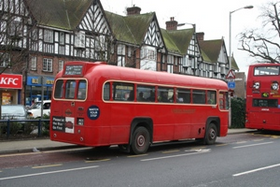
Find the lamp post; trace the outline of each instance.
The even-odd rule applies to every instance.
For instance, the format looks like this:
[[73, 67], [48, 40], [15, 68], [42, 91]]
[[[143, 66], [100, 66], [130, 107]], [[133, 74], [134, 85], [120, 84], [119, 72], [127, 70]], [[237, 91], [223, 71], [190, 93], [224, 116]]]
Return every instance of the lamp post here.
[[239, 10], [244, 9], [251, 9], [254, 7], [251, 5], [243, 7], [242, 7], [235, 10], [229, 12], [229, 70], [231, 70], [232, 66], [231, 61], [232, 57], [231, 54], [232, 56], [231, 51], [231, 14]]
[[[239, 10], [244, 9], [251, 9], [254, 7], [251, 5], [243, 7], [242, 7], [235, 10], [229, 12], [229, 71], [231, 71], [232, 67], [232, 56], [231, 52], [232, 54], [231, 49], [231, 14]], [[231, 125], [231, 112], [232, 114], [231, 109], [231, 98], [229, 98], [229, 128]]]

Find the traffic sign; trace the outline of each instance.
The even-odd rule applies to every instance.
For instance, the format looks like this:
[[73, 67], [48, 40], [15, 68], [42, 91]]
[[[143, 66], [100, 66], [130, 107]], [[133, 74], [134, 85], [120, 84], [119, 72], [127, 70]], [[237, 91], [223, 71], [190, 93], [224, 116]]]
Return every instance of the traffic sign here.
[[226, 79], [235, 79], [235, 72], [233, 70], [229, 70], [228, 74], [226, 75]]
[[228, 88], [231, 89], [235, 89], [235, 82], [234, 81], [230, 81], [229, 83], [228, 81]]

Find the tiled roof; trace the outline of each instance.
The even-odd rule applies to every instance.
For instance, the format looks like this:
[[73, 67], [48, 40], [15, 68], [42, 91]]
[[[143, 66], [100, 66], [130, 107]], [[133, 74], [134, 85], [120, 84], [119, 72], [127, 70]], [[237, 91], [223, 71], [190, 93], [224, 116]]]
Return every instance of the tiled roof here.
[[150, 13], [135, 15], [126, 16], [122, 16], [106, 11], [105, 12], [106, 16], [113, 33], [113, 34], [118, 41], [119, 41], [136, 44], [137, 45], [141, 45], [143, 41], [148, 29], [151, 22], [154, 18], [155, 17], [155, 13]]
[[94, 0], [79, 0], [81, 1], [75, 0], [25, 0], [28, 8], [30, 12], [32, 15], [40, 25], [43, 25], [61, 29], [69, 30], [73, 30], [77, 27], [84, 15], [87, 11], [91, 4], [93, 4]]
[[218, 61], [219, 55], [222, 48], [223, 40], [221, 39], [217, 39], [219, 40], [199, 40], [199, 45], [201, 49], [202, 52], [203, 50], [202, 56], [204, 60], [208, 59], [211, 61], [209, 62], [216, 63]]
[[172, 30], [172, 31], [161, 29], [161, 30], [166, 47], [169, 52], [178, 53], [181, 55], [186, 55], [187, 53], [188, 48], [194, 32], [194, 29], [192, 28], [193, 29], [176, 30]]

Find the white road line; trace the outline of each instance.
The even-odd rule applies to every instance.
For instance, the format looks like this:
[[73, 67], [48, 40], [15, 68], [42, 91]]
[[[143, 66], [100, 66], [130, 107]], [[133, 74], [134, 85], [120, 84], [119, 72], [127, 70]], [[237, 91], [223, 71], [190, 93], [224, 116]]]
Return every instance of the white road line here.
[[87, 166], [89, 167], [84, 167], [76, 168], [61, 170], [46, 172], [36, 173], [32, 174], [22, 175], [7, 177], [0, 178], [0, 181], [15, 179], [29, 177], [44, 175], [52, 174], [57, 173], [67, 172], [81, 170], [96, 168], [100, 167], [98, 166]]
[[144, 161], [149, 161], [158, 160], [172, 158], [186, 156], [190, 155], [194, 155], [208, 152], [211, 150], [209, 149], [201, 149], [203, 150], [199, 150], [194, 152], [182, 154], [173, 155], [161, 157], [157, 157], [148, 159], [143, 159], [139, 161], [141, 161], [146, 162]]
[[233, 147], [233, 149], [243, 148], [256, 146], [270, 144], [274, 142], [265, 142], [263, 143], [254, 144], [239, 146]]
[[255, 172], [268, 169], [276, 167], [279, 167], [280, 165], [280, 164], [274, 164], [276, 165], [272, 165], [260, 168], [255, 169], [240, 173], [234, 174], [233, 177], [235, 177], [239, 176], [244, 175]]

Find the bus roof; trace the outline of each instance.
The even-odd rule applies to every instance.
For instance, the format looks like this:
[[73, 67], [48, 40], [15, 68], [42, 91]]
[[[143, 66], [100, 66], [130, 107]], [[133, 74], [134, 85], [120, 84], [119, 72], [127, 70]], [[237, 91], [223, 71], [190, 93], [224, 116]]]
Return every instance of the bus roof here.
[[213, 88], [217, 89], [228, 90], [228, 86], [227, 86], [226, 82], [222, 81], [222, 80], [186, 75], [172, 74], [165, 72], [151, 71], [132, 68], [115, 66], [106, 64], [102, 62], [69, 62], [66, 64], [79, 64], [83, 63], [86, 67], [86, 70], [83, 76], [89, 79], [92, 75], [92, 73], [108, 80], [118, 80], [138, 82], [158, 84], [167, 85], [172, 85], [183, 86], [213, 89]]

